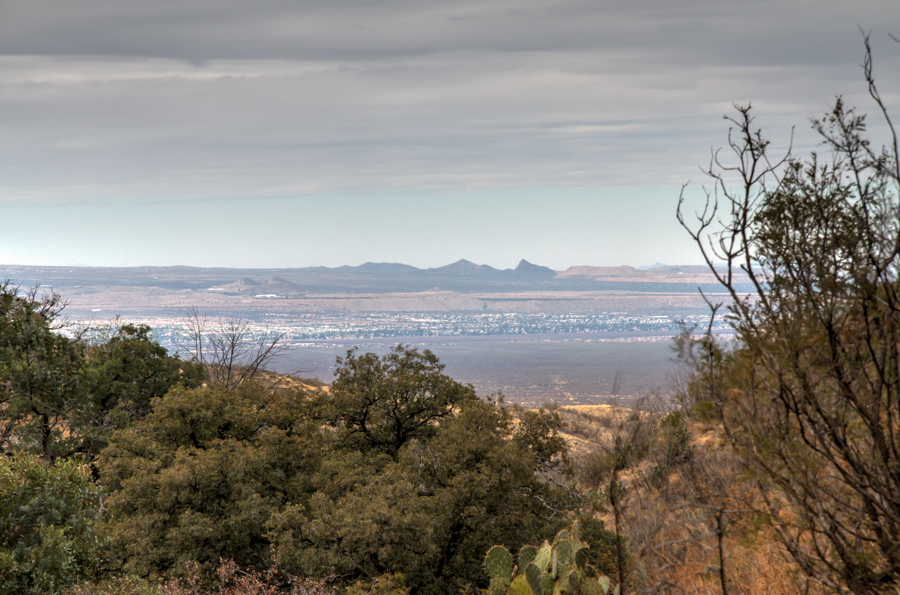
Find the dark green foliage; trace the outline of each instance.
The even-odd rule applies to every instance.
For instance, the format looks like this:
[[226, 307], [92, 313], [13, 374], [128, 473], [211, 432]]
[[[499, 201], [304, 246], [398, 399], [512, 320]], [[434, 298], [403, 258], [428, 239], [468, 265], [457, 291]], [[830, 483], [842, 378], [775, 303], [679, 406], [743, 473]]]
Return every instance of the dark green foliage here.
[[266, 568], [270, 564], [265, 525], [273, 515], [290, 505], [303, 506], [312, 491], [310, 480], [322, 457], [319, 430], [302, 415], [306, 394], [292, 391], [267, 392], [253, 385], [243, 385], [237, 389], [188, 389], [177, 387], [153, 403], [151, 413], [127, 429], [116, 432], [100, 460], [103, 484], [111, 491], [107, 521], [116, 554], [120, 555], [126, 569], [143, 575], [184, 572], [187, 561], [196, 561], [209, 570], [222, 558], [234, 560], [244, 568]]
[[85, 442], [83, 450], [93, 456], [97, 455], [107, 443], [109, 435], [113, 430], [126, 427], [149, 413], [151, 400], [163, 396], [174, 386], [179, 383], [189, 388], [199, 386], [203, 380], [203, 366], [168, 355], [167, 351], [152, 339], [150, 328], [144, 325], [135, 326], [127, 324], [118, 327], [112, 337], [89, 346], [87, 362], [83, 375], [83, 383], [87, 392], [87, 401], [77, 417], [76, 428]]
[[101, 411], [112, 411], [118, 408], [123, 409], [128, 421], [143, 418], [150, 410], [150, 400], [165, 395], [171, 387], [180, 382], [188, 388], [199, 386], [203, 380], [203, 371], [201, 367], [168, 354], [166, 350], [152, 339], [150, 326], [126, 324], [118, 327], [112, 338], [92, 346], [89, 352], [92, 397]]
[[[481, 571], [475, 563], [492, 543], [507, 543], [517, 548], [546, 534], [551, 527], [549, 520], [572, 504], [566, 493], [543, 481], [537, 473], [542, 458], [549, 460], [562, 454], [564, 450], [537, 455], [525, 446], [522, 426], [513, 431], [508, 414], [494, 403], [477, 401], [463, 408], [455, 419], [429, 444], [420, 444], [410, 452], [409, 462], [426, 488], [434, 491], [435, 542], [440, 551], [436, 570], [439, 576], [445, 573], [477, 582]], [[548, 432], [546, 441], [554, 436]]]
[[280, 566], [289, 572], [303, 576], [318, 576], [332, 573], [341, 576], [345, 582], [366, 581], [383, 574], [402, 573], [416, 582], [417, 577], [425, 573], [431, 558], [432, 544], [430, 509], [400, 464], [389, 461], [384, 465], [372, 463], [356, 453], [332, 453], [316, 479], [319, 489], [305, 506], [291, 504], [275, 514], [269, 523], [269, 537]]
[[472, 387], [458, 383], [442, 373], [444, 367], [433, 353], [398, 346], [389, 354], [380, 358], [374, 353], [358, 355], [355, 350], [348, 352], [345, 358], [340, 358], [329, 398], [324, 408], [324, 419], [337, 427], [337, 436], [343, 445], [355, 449], [374, 449], [395, 457], [405, 443], [414, 438], [427, 438], [438, 430], [435, 422], [449, 416], [455, 407], [476, 398]]
[[519, 443], [533, 453], [539, 470], [546, 472], [554, 470], [563, 470], [570, 473], [570, 463], [564, 439], [557, 433], [563, 425], [556, 406], [548, 409], [542, 408], [536, 411], [524, 411], [520, 416], [520, 426], [516, 438]]
[[478, 400], [471, 389], [447, 378], [434, 355], [400, 347], [384, 358], [352, 353], [344, 361], [333, 394], [266, 390], [256, 385], [188, 389], [178, 384], [163, 397], [151, 399], [149, 414], [114, 433], [98, 461], [104, 486], [111, 491], [105, 523], [123, 570], [145, 576], [180, 576], [196, 561], [207, 574], [223, 559], [232, 559], [244, 569], [260, 571], [274, 565], [296, 576], [338, 576], [340, 584], [375, 590], [450, 593], [473, 584], [487, 584], [480, 557], [492, 543], [503, 542], [516, 546], [545, 537], [571, 502], [567, 493], [541, 478], [550, 469], [564, 477], [565, 444], [557, 434], [558, 416], [543, 412], [527, 415], [520, 424], [498, 402]]
[[168, 355], [165, 349], [152, 340], [149, 327], [128, 325], [120, 326], [112, 336], [89, 344], [68, 338], [59, 332], [62, 301], [55, 293], [39, 295], [36, 289], [23, 293], [7, 281], [0, 285], [0, 449], [6, 452], [22, 450], [38, 453], [50, 462], [60, 457], [84, 455], [91, 459], [104, 447], [111, 431], [128, 425], [148, 412], [151, 399], [163, 396], [176, 382], [195, 387], [202, 382], [202, 368]]
[[50, 461], [69, 452], [75, 439], [63, 436], [73, 414], [84, 406], [83, 392], [78, 373], [83, 361], [81, 351], [74, 342], [54, 331], [63, 305], [58, 295], [52, 294], [38, 295], [37, 289], [24, 293], [7, 281], [0, 284], [0, 450], [7, 453], [22, 450], [37, 452]]
[[94, 526], [100, 515], [102, 500], [101, 490], [92, 482], [89, 472], [83, 467], [71, 461], [60, 461], [53, 467], [34, 456], [22, 453], [12, 458], [0, 457], [0, 593], [43, 594], [59, 593], [79, 579], [92, 578], [102, 561], [100, 554], [105, 540]]
[[371, 580], [359, 581], [343, 591], [343, 595], [408, 595], [409, 591], [405, 581], [405, 577], [401, 574], [386, 574], [375, 577]]
[[316, 481], [319, 490], [310, 500], [308, 508], [290, 507], [272, 519], [270, 536], [276, 543], [276, 555], [289, 571], [304, 574], [321, 572], [322, 567], [351, 578], [401, 572], [413, 592], [450, 593], [469, 584], [485, 581], [480, 557], [492, 543], [503, 541], [517, 546], [547, 534], [550, 518], [568, 504], [563, 495], [538, 477], [538, 456], [524, 445], [527, 441], [514, 429], [510, 415], [495, 403], [469, 399], [435, 427], [429, 439], [421, 438], [407, 441], [394, 458], [361, 444], [362, 450], [339, 449], [325, 462]]
[[632, 558], [627, 549], [625, 537], [607, 529], [604, 522], [591, 515], [580, 515], [578, 518], [580, 538], [589, 546], [589, 563], [595, 567], [600, 574], [611, 576], [615, 576], [617, 572], [617, 556], [619, 552], [623, 552], [625, 557], [624, 564], [626, 571], [631, 567]]

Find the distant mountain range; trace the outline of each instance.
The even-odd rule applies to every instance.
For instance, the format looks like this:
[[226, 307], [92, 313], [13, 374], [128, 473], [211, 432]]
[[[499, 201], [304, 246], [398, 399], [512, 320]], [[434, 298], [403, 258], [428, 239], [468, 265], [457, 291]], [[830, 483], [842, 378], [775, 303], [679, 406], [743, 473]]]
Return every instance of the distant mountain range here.
[[575, 291], [619, 290], [626, 291], [695, 291], [698, 284], [709, 291], [718, 284], [705, 266], [670, 266], [658, 264], [643, 270], [629, 266], [609, 267], [573, 266], [561, 272], [523, 260], [513, 269], [499, 269], [463, 259], [445, 266], [423, 269], [400, 263], [367, 263], [356, 266], [294, 268], [290, 269], [246, 269], [173, 266], [167, 267], [45, 267], [0, 265], [0, 280], [7, 278], [26, 286], [38, 284], [60, 289], [107, 286], [154, 287], [171, 290], [209, 291], [229, 295], [292, 296], [327, 293], [367, 293], [445, 291], [468, 292]]
[[435, 268], [421, 269], [410, 265], [395, 263], [376, 263], [368, 262], [358, 266], [343, 266], [332, 269], [325, 269], [341, 272], [347, 272], [385, 274], [409, 274], [414, 275], [421, 274], [442, 276], [444, 275], [479, 276], [509, 275], [554, 278], [558, 273], [550, 268], [533, 264], [523, 259], [519, 263], [515, 269], [497, 269], [488, 265], [479, 265], [465, 259], [462, 259], [451, 264]]

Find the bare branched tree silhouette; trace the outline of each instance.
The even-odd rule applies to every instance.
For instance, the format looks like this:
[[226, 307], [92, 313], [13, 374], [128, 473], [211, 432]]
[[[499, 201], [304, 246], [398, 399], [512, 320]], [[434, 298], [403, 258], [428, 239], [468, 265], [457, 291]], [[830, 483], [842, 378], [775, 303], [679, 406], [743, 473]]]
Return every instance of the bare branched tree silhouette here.
[[[900, 198], [897, 134], [875, 83], [869, 39], [866, 35], [863, 71], [870, 95], [886, 124], [890, 139], [880, 150], [869, 140], [866, 119], [838, 98], [830, 112], [812, 123], [828, 153], [799, 160], [789, 150], [777, 160], [769, 156], [769, 142], [754, 124], [750, 105], [737, 105], [725, 153], [715, 152], [706, 173], [711, 182], [704, 204], [690, 223], [685, 216], [685, 189], [679, 200], [678, 219], [697, 244], [707, 264], [730, 295], [726, 318], [737, 333], [734, 351], [717, 354], [726, 369], [723, 379], [712, 370], [698, 369], [698, 374], [708, 376], [709, 398], [716, 406], [729, 438], [767, 496], [762, 510], [803, 573], [838, 592], [894, 593], [900, 584]], [[736, 281], [738, 275], [748, 278], [753, 289], [748, 295]]]
[[243, 383], [257, 378], [286, 348], [283, 343], [285, 333], [273, 332], [267, 328], [258, 337], [251, 337], [251, 326], [249, 321], [242, 319], [233, 319], [217, 324], [210, 323], [196, 308], [192, 308], [188, 321], [189, 325], [189, 339], [178, 346], [180, 351], [184, 352], [189, 360], [199, 363], [205, 367], [210, 384], [233, 388]]

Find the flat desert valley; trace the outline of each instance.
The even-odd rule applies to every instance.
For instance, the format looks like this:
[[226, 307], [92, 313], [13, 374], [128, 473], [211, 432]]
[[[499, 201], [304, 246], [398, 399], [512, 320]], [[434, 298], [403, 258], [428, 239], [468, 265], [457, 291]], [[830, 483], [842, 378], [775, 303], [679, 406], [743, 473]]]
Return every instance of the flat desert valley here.
[[236, 318], [246, 322], [250, 341], [268, 333], [280, 333], [286, 349], [275, 363], [276, 370], [331, 381], [336, 358], [352, 348], [383, 353], [400, 342], [436, 352], [452, 377], [473, 384], [481, 395], [503, 393], [507, 401], [534, 404], [550, 401], [569, 404], [626, 403], [645, 395], [670, 395], [673, 370], [671, 340], [684, 324], [705, 328], [710, 312], [698, 289], [714, 300], [725, 301], [713, 275], [703, 267], [661, 267], [645, 270], [623, 267], [574, 267], [560, 272], [523, 262], [515, 269], [500, 270], [463, 261], [437, 269], [419, 269], [397, 264], [368, 264], [356, 267], [289, 269], [208, 269], [185, 267], [98, 268], [86, 267], [32, 267], [0, 265], [0, 276], [24, 287], [38, 286], [61, 293], [67, 302], [67, 318], [73, 326], [102, 325], [115, 320], [151, 325], [159, 342], [175, 352], [186, 342], [189, 316], [199, 312], [210, 328]]

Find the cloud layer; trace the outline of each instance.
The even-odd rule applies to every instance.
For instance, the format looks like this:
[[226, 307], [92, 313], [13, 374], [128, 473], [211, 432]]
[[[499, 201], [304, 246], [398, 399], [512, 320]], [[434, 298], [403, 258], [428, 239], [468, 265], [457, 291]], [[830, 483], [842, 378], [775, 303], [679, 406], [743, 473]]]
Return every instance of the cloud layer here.
[[900, 49], [885, 33], [900, 34], [900, 16], [892, 2], [827, 0], [626, 1], [392, 1], [373, 3], [330, 1], [259, 1], [5, 0], [0, 9], [0, 201], [189, 198], [284, 196], [338, 192], [418, 192], [502, 188], [575, 188], [677, 185], [692, 176], [726, 131], [720, 119], [732, 102], [755, 101], [761, 122], [779, 142], [786, 140], [789, 126], [825, 109], [836, 93], [862, 104], [860, 26], [872, 30], [885, 97], [896, 102]]

